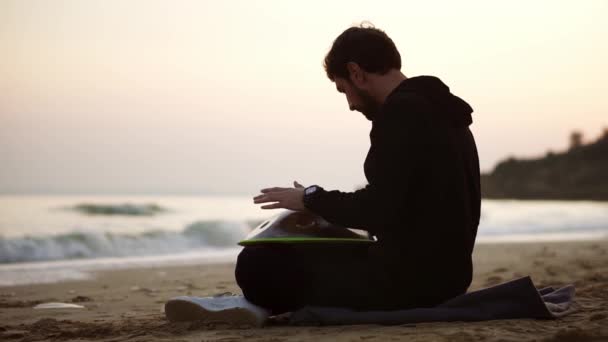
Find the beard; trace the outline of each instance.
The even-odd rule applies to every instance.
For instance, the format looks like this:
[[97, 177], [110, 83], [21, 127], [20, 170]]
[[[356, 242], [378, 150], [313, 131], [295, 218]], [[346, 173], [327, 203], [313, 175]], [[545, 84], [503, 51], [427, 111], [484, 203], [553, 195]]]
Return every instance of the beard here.
[[360, 105], [354, 109], [360, 112], [371, 122], [376, 117], [380, 107], [376, 101], [370, 94], [363, 90], [353, 85], [357, 95], [360, 100]]

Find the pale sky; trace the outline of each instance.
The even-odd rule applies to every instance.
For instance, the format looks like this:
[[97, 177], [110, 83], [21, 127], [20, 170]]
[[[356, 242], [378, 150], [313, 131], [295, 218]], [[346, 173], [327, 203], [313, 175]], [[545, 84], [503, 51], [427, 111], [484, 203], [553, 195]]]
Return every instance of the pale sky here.
[[482, 170], [491, 170], [497, 161], [509, 156], [527, 157], [566, 149], [570, 130], [580, 130], [591, 140], [608, 126], [608, 102], [606, 82], [608, 71], [608, 1], [225, 1], [58, 1], [0, 0], [0, 192], [157, 193], [207, 193], [254, 194], [261, 188], [274, 185], [287, 186], [293, 181], [349, 191], [365, 182], [363, 164], [369, 145], [370, 122], [357, 112], [350, 112], [345, 98], [325, 76], [321, 63], [334, 38], [349, 26], [367, 20], [388, 33], [400, 51], [406, 76], [436, 75], [474, 108], [472, 129], [478, 142]]

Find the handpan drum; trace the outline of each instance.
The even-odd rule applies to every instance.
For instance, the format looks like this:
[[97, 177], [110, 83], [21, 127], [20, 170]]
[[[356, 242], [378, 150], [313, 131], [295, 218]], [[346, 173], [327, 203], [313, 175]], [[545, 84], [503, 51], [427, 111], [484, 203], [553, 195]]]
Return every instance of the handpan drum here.
[[247, 235], [245, 239], [237, 243], [242, 246], [248, 246], [262, 244], [272, 244], [276, 243], [289, 244], [314, 243], [373, 243], [376, 241], [371, 239], [366, 231], [348, 228], [332, 224], [317, 215], [308, 212], [285, 210], [260, 224]]

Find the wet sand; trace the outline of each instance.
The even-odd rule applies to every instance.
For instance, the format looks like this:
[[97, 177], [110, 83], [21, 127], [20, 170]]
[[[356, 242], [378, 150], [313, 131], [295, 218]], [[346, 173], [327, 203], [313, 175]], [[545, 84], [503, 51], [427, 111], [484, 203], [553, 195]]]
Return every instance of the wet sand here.
[[[168, 323], [160, 309], [166, 300], [177, 295], [207, 296], [224, 292], [240, 293], [234, 281], [233, 264], [131, 269], [96, 273], [94, 279], [53, 284], [24, 285], [0, 288], [0, 341], [70, 340], [139, 341], [305, 341], [385, 341], [398, 340], [421, 341], [608, 341], [608, 239], [599, 241], [501, 244], [480, 244], [476, 246], [474, 279], [470, 290], [475, 290], [529, 274], [537, 286], [556, 286], [575, 284], [577, 291], [577, 312], [559, 320], [509, 320], [467, 323], [432, 323], [391, 326], [367, 325], [327, 327], [294, 327], [282, 325], [280, 321], [262, 328], [239, 327], [222, 324], [187, 323]], [[45, 302], [72, 302], [85, 306], [85, 309], [61, 309], [33, 310], [33, 306]]]

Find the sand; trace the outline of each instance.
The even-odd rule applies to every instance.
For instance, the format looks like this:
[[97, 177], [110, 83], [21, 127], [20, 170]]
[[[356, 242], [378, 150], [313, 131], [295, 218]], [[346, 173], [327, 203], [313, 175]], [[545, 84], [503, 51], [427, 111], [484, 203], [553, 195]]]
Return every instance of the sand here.
[[[530, 274], [537, 286], [575, 284], [577, 291], [577, 312], [560, 320], [539, 320], [527, 319], [464, 323], [433, 323], [392, 326], [368, 325], [325, 327], [293, 327], [282, 325], [280, 320], [272, 325], [261, 328], [237, 327], [224, 324], [183, 323], [168, 323], [160, 310], [167, 299], [179, 295], [207, 296], [223, 292], [240, 293], [234, 279], [233, 264], [151, 268], [98, 272], [92, 280], [46, 284], [0, 287], [0, 341], [73, 340], [140, 341], [236, 341], [241, 339], [251, 341], [390, 341], [394, 340], [425, 341], [608, 341], [608, 239], [599, 241], [501, 244], [478, 244], [475, 253], [475, 275], [470, 291]], [[33, 310], [35, 304], [54, 301], [84, 304], [84, 309]]]

